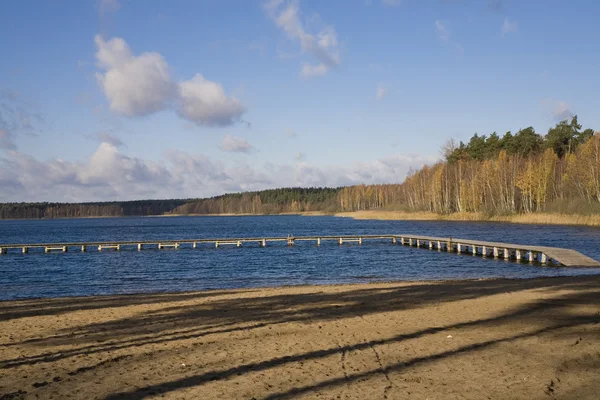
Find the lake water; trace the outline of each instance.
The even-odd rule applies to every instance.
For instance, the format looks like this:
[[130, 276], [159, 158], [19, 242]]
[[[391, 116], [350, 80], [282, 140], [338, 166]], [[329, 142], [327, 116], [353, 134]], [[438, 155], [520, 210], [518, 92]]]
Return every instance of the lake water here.
[[[125, 251], [51, 253], [34, 252], [25, 255], [15, 252], [0, 256], [0, 300], [23, 298], [154, 292], [171, 292], [209, 289], [242, 288], [306, 284], [354, 283], [397, 280], [427, 280], [501, 277], [520, 278], [567, 275], [600, 274], [600, 270], [546, 267], [394, 245], [387, 241], [375, 242], [367, 241], [361, 246], [354, 244], [339, 246], [331, 240], [318, 247], [313, 243], [302, 242], [290, 247], [280, 244], [271, 244], [266, 248], [248, 244], [244, 248], [207, 246], [197, 249]], [[0, 221], [0, 243], [21, 243], [171, 239], [198, 239], [202, 238], [325, 235], [410, 234], [485, 240], [572, 248], [600, 261], [600, 228], [465, 222], [377, 221], [330, 217], [272, 216], [241, 216], [237, 217], [181, 217]]]

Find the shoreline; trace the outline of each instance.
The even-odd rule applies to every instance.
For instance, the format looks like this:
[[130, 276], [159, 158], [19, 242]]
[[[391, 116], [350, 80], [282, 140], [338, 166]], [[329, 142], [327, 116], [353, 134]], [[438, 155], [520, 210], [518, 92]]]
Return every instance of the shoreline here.
[[464, 222], [495, 222], [517, 224], [562, 225], [567, 226], [591, 226], [595, 227], [600, 226], [600, 214], [595, 214], [586, 216], [582, 215], [543, 213], [517, 214], [504, 216], [488, 216], [482, 213], [456, 213], [445, 215], [428, 212], [410, 212], [394, 211], [366, 210], [364, 211], [345, 212], [333, 214], [337, 217], [350, 218], [361, 220], [396, 220], [419, 221], [441, 221]]
[[183, 296], [209, 294], [214, 292], [218, 292], [222, 294], [234, 294], [242, 291], [247, 292], [296, 289], [317, 289], [321, 288], [326, 289], [347, 288], [366, 286], [391, 285], [436, 284], [447, 284], [473, 282], [484, 282], [497, 281], [503, 283], [517, 281], [551, 280], [554, 279], [559, 280], [569, 278], [579, 278], [587, 276], [600, 276], [600, 269], [598, 274], [551, 276], [516, 278], [497, 277], [454, 279], [388, 280], [364, 282], [342, 283], [314, 284], [281, 285], [277, 286], [263, 286], [240, 288], [229, 288], [225, 289], [215, 288], [197, 290], [175, 291], [154, 291], [129, 293], [99, 294], [71, 296], [47, 297], [29, 297], [14, 299], [0, 299], [0, 317], [2, 307], [8, 303], [33, 302], [72, 301], [101, 300], [105, 299], [126, 298], [152, 296]]
[[195, 217], [227, 217], [250, 216], [288, 216], [292, 215], [305, 216], [330, 216], [342, 218], [350, 218], [360, 220], [392, 220], [415, 221], [438, 221], [461, 222], [491, 222], [515, 224], [578, 226], [600, 227], [600, 214], [585, 215], [573, 214], [542, 213], [517, 214], [502, 216], [490, 216], [483, 213], [454, 213], [445, 215], [428, 212], [414, 212], [371, 210], [363, 211], [341, 212], [308, 211], [304, 212], [289, 212], [273, 214], [231, 213], [209, 214], [172, 214], [152, 215], [104, 216], [70, 217], [46, 218], [1, 219], [0, 221], [61, 220], [76, 219], [128, 218]]
[[150, 218], [173, 217], [224, 217], [247, 216], [283, 216], [287, 215], [310, 216], [334, 216], [334, 213], [329, 213], [318, 211], [305, 211], [301, 212], [287, 212], [275, 214], [263, 214], [241, 213], [228, 213], [206, 214], [171, 214], [149, 215], [131, 215], [109, 216], [92, 216], [70, 217], [42, 218], [10, 218], [0, 219], [0, 222], [5, 221], [35, 221], [58, 220], [87, 219], [102, 219], [107, 218], [107, 219], [130, 218]]
[[436, 398], [546, 398], [549, 392], [558, 398], [594, 399], [600, 388], [596, 370], [600, 359], [600, 276], [591, 276], [520, 279], [493, 279], [399, 282], [222, 290], [7, 301], [0, 305], [0, 398], [64, 398], [139, 399], [163, 395], [169, 398], [316, 398]]

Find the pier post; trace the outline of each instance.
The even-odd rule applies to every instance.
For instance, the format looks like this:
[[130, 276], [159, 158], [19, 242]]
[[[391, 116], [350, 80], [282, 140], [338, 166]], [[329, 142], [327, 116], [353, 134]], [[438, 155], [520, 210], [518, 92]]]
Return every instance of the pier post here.
[[164, 246], [160, 243], [158, 243], [157, 248], [159, 250], [161, 250], [163, 247]]
[[86, 245], [82, 245], [81, 248], [81, 252], [86, 252], [87, 248]]
[[403, 237], [401, 237], [401, 244], [404, 245], [405, 245], [405, 238]]
[[[102, 251], [102, 245], [98, 245], [98, 250], [99, 252]], [[46, 252], [48, 252], [48, 248], [46, 248]]]
[[192, 248], [195, 249], [197, 248], [197, 242], [193, 242]]
[[67, 252], [68, 251], [68, 247], [67, 246], [63, 246], [62, 248], [62, 252]]
[[472, 247], [472, 253], [475, 257], [477, 254], [477, 248], [474, 244]]
[[266, 239], [263, 239], [261, 243], [262, 248], [263, 247], [266, 247]]
[[396, 244], [397, 240], [396, 237], [392, 237], [392, 244]]
[[482, 246], [482, 255], [485, 259], [487, 256], [487, 250], [486, 246]]
[[288, 238], [287, 243], [288, 246], [293, 246], [294, 244], [294, 239], [290, 238]]
[[120, 251], [120, 249], [121, 245], [119, 244], [116, 245], [116, 250], [119, 251]]
[[174, 246], [175, 249], [179, 249], [180, 245], [179, 243], [175, 243]]
[[25, 254], [29, 253], [28, 252], [28, 247], [23, 247], [22, 249], [22, 253]]
[[534, 252], [530, 250], [528, 256], [528, 261], [530, 262], [534, 262], [535, 260], [535, 254]]
[[215, 243], [215, 248], [218, 248], [219, 247], [219, 243], [217, 240]]
[[50, 251], [48, 247], [45, 247], [45, 251], [44, 249], [45, 253], [49, 253]]
[[362, 238], [359, 238], [358, 240], [358, 244], [361, 245], [362, 245]]
[[237, 247], [241, 247], [241, 243], [243, 243], [241, 241], [237, 241]]
[[317, 246], [320, 246], [321, 244], [321, 238], [317, 238]]
[[446, 251], [448, 252], [452, 252], [453, 250], [453, 246], [451, 241], [447, 241], [449, 242], [446, 242]]
[[545, 253], [542, 253], [540, 254], [541, 258], [540, 256], [540, 261], [542, 264], [546, 264], [548, 261], [548, 259]]
[[499, 254], [499, 251], [497, 247], [494, 247], [493, 250], [493, 254], [494, 258], [498, 258]]
[[462, 251], [462, 247], [461, 243], [457, 243], [457, 253], [459, 253], [459, 255]]
[[429, 243], [429, 248], [430, 250], [433, 249], [433, 241], [430, 240]]
[[5, 248], [1, 247], [0, 250], [0, 255], [7, 254], [7, 248]]
[[441, 242], [439, 241], [437, 241], [437, 250], [440, 251], [442, 250], [441, 246]]
[[419, 248], [421, 247], [421, 244], [419, 239], [417, 239], [416, 242], [416, 247]]
[[338, 241], [338, 244], [341, 245], [343, 244], [343, 239], [340, 237]]
[[409, 238], [409, 246], [411, 246], [412, 248], [413, 244], [413, 239], [411, 238]]
[[142, 251], [143, 249], [143, 245], [142, 243], [138, 243], [137, 248], [138, 251]]
[[504, 259], [510, 259], [510, 253], [509, 249], [507, 249], [505, 248], [503, 253]]
[[522, 257], [521, 250], [515, 250], [515, 256], [517, 261], [521, 261]]

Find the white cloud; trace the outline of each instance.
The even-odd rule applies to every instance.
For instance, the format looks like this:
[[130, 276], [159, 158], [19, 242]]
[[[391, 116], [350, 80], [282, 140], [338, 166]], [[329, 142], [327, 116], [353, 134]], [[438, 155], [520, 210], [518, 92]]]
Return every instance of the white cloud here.
[[427, 163], [435, 162], [436, 158], [411, 155], [397, 155], [371, 161], [355, 163], [351, 165], [331, 165], [319, 166], [305, 162], [301, 153], [296, 154], [297, 160], [292, 164], [238, 164], [228, 165], [201, 154], [192, 154], [178, 150], [168, 150], [161, 161], [144, 160], [124, 154], [114, 145], [103, 141], [92, 155], [80, 162], [72, 162], [56, 159], [41, 161], [17, 151], [9, 150], [0, 155], [0, 183], [3, 189], [0, 193], [0, 201], [78, 201], [125, 200], [149, 198], [175, 198], [206, 197], [224, 193], [290, 186], [336, 186], [366, 183], [386, 183], [401, 182], [411, 167], [418, 168]]
[[518, 31], [518, 23], [513, 21], [512, 20], [511, 22], [507, 16], [504, 20], [503, 25], [501, 31], [501, 35], [504, 36], [509, 33], [519, 32]]
[[113, 112], [130, 117], [149, 115], [164, 110], [174, 108], [180, 116], [199, 125], [216, 126], [226, 126], [238, 121], [246, 109], [236, 98], [227, 96], [220, 84], [207, 80], [200, 74], [196, 74], [192, 79], [178, 83], [173, 81], [170, 76], [168, 64], [158, 52], [143, 53], [138, 56], [133, 55], [126, 42], [120, 38], [114, 38], [106, 41], [97, 35], [95, 39], [97, 50], [96, 55], [98, 67], [103, 71], [96, 74], [98, 80]]
[[99, 0], [98, 4], [98, 8], [100, 15], [104, 15], [108, 13], [110, 13], [118, 11], [121, 7], [121, 5], [118, 0]]
[[250, 153], [256, 150], [251, 144], [249, 144], [247, 140], [242, 138], [236, 137], [229, 135], [225, 135], [220, 146], [220, 150], [228, 152], [233, 152]]
[[141, 185], [151, 183], [159, 184], [170, 178], [170, 172], [162, 165], [155, 162], [142, 160], [137, 158], [129, 157], [119, 152], [117, 147], [109, 143], [102, 142], [96, 151], [90, 158], [86, 164], [80, 166], [75, 173], [75, 177], [78, 183], [85, 185], [104, 185], [108, 183], [115, 189], [120, 192], [126, 189], [125, 185]]
[[378, 100], [382, 100], [386, 95], [387, 93], [387, 89], [381, 85], [378, 85], [377, 89], [376, 90], [376, 96]]
[[442, 41], [448, 41], [449, 39], [449, 32], [445, 25], [440, 21], [436, 19], [435, 23], [435, 27], [439, 37]]
[[167, 63], [159, 53], [143, 53], [137, 57], [132, 54], [126, 42], [120, 38], [115, 38], [105, 41], [98, 34], [94, 39], [98, 50], [96, 54], [98, 66], [106, 72], [95, 74], [109, 102], [112, 111], [129, 117], [147, 115], [160, 111], [168, 107], [176, 95], [176, 85], [171, 81]]
[[[266, 2], [264, 6], [268, 14], [278, 27], [283, 30], [290, 39], [298, 41], [302, 50], [312, 55], [317, 61], [317, 63], [304, 63], [300, 74], [305, 77], [323, 76], [331, 69], [339, 65], [341, 61], [337, 34], [335, 30], [332, 26], [324, 25], [315, 33], [310, 33], [307, 28], [309, 24], [301, 20], [301, 13], [298, 5], [298, 1], [271, 0]], [[310, 22], [318, 20], [318, 16], [315, 16]]]
[[234, 97], [227, 97], [221, 85], [217, 83], [206, 80], [201, 74], [197, 74], [190, 80], [179, 83], [179, 100], [177, 112], [181, 116], [200, 125], [219, 126], [223, 126], [230, 125], [239, 120], [240, 116], [246, 111], [244, 106]]

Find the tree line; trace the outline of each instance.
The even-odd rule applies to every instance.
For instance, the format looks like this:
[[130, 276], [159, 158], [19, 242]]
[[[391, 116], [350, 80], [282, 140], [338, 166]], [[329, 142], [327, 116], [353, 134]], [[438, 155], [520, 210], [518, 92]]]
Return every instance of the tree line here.
[[176, 214], [273, 214], [295, 212], [320, 211], [331, 212], [336, 211], [337, 198], [340, 188], [300, 188], [284, 188], [242, 193], [228, 194], [206, 199], [201, 199], [181, 205], [172, 211]]
[[63, 203], [50, 203], [46, 202], [30, 203], [4, 203], [0, 204], [0, 219], [29, 219], [52, 218], [74, 218], [97, 217], [137, 216], [160, 215], [171, 211], [175, 208], [189, 201], [190, 200], [175, 199], [171, 200], [146, 200], [115, 202]]
[[575, 214], [600, 213], [600, 132], [582, 128], [576, 115], [569, 120], [560, 121], [544, 135], [537, 134], [532, 126], [514, 133], [508, 132], [501, 137], [495, 132], [489, 135], [474, 134], [467, 143], [450, 141], [443, 148], [444, 160], [410, 172], [404, 182], [399, 184], [359, 185], [337, 188], [284, 188], [222, 195], [203, 199], [147, 200], [118, 202], [76, 203], [0, 203], [0, 219], [159, 215], [168, 214], [269, 214], [314, 211], [330, 212], [387, 209], [407, 211], [425, 211], [443, 214], [458, 212], [481, 212], [492, 215], [541, 212], [557, 212]]

